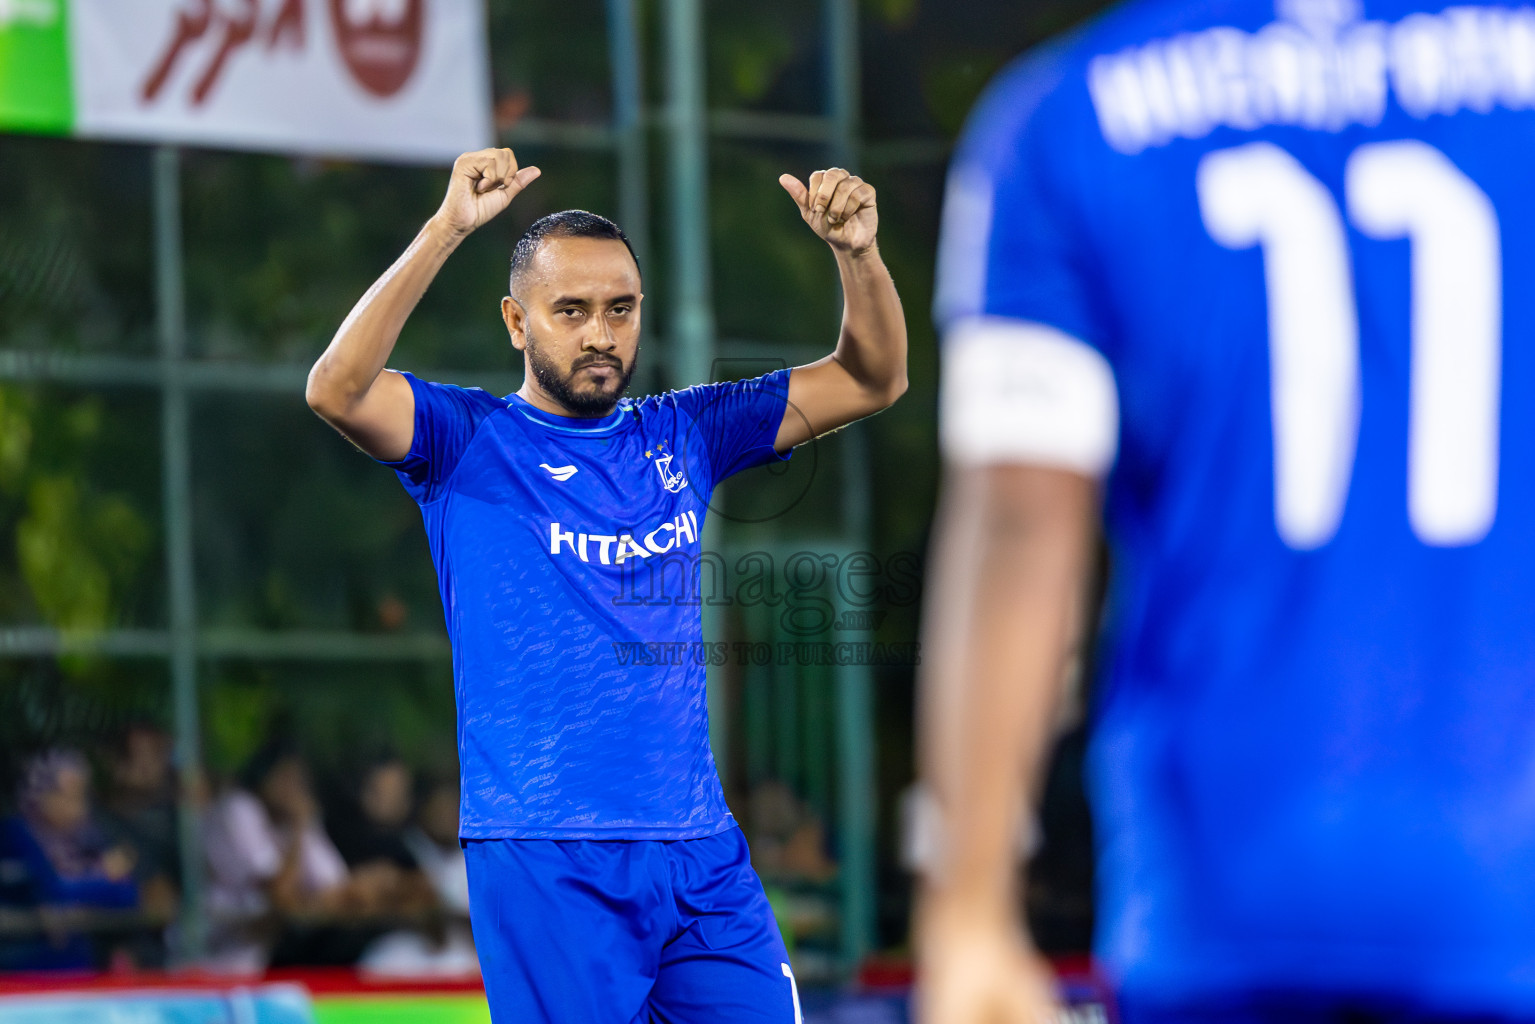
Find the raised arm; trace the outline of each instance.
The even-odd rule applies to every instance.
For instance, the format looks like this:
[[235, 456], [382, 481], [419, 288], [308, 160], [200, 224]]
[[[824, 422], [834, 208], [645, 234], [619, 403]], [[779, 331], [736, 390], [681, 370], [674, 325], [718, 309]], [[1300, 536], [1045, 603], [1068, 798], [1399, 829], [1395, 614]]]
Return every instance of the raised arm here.
[[414, 396], [405, 378], [384, 368], [406, 321], [449, 256], [471, 232], [503, 211], [515, 195], [540, 175], [538, 167], [519, 168], [511, 149], [490, 149], [464, 154], [456, 160], [444, 202], [400, 257], [359, 300], [309, 374], [305, 399], [314, 411], [370, 456], [390, 462], [405, 458], [413, 440]]
[[900, 299], [878, 251], [876, 193], [871, 185], [839, 168], [812, 173], [808, 186], [787, 173], [778, 180], [795, 202], [804, 221], [834, 250], [844, 297], [843, 323], [835, 352], [816, 362], [794, 368], [789, 379], [788, 406], [774, 444], [779, 452], [889, 407], [907, 388], [907, 332]]
[[939, 834], [936, 862], [928, 866], [915, 927], [923, 981], [918, 1019], [923, 1024], [1044, 1024], [1055, 1021], [1051, 980], [1018, 918], [1021, 905], [1016, 842], [1023, 816], [1034, 803], [1051, 746], [1066, 663], [1076, 640], [1096, 526], [1097, 484], [1079, 473], [1054, 468], [1001, 464], [947, 468], [934, 544], [934, 568], [924, 605], [923, 665], [919, 681], [919, 756], [924, 785], [935, 806]]

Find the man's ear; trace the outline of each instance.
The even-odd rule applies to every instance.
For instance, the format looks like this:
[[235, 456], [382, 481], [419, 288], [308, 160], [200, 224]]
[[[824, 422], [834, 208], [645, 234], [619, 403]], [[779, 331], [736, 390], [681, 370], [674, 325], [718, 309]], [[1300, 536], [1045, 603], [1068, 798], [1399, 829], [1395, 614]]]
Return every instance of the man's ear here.
[[501, 304], [501, 311], [513, 348], [520, 352], [525, 350], [526, 344], [525, 325], [526, 313], [522, 306], [512, 297], [508, 295], [503, 298]]

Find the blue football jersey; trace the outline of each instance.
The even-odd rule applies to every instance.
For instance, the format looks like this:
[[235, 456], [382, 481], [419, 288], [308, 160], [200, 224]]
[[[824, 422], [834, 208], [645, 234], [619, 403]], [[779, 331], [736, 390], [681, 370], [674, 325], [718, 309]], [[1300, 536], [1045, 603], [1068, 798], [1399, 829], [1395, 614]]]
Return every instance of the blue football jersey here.
[[1492, 1012], [1535, 1014], [1535, 292], [1524, 286], [1535, 266], [1535, 8], [1424, 5], [1411, 0], [1134, 0], [1004, 72], [976, 108], [950, 173], [937, 303], [946, 338], [942, 442], [951, 460], [1048, 464], [1103, 476], [1113, 578], [1089, 772], [1099, 843], [1098, 953], [1129, 995], [1174, 1000], [1235, 992], [1306, 990]]
[[461, 836], [478, 839], [685, 839], [712, 835], [732, 826], [709, 746], [705, 688], [711, 649], [702, 643], [699, 581], [702, 529], [714, 486], [732, 473], [779, 457], [773, 447], [786, 403], [788, 370], [749, 381], [706, 385], [620, 403], [606, 418], [582, 419], [549, 415], [520, 399], [408, 378], [415, 397], [414, 437], [407, 458], [391, 466], [422, 509], [452, 643], [462, 781]]

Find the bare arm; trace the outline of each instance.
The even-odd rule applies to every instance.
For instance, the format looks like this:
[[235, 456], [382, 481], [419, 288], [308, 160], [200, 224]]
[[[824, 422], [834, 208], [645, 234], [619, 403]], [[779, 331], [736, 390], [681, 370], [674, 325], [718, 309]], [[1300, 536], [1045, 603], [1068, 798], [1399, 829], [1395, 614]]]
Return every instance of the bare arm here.
[[308, 830], [316, 826], [320, 810], [306, 787], [301, 789], [285, 789], [275, 798], [280, 801], [267, 811], [281, 827], [280, 834], [285, 844], [277, 873], [266, 881], [266, 890], [274, 910], [282, 914], [293, 914], [308, 911], [328, 912], [337, 908], [336, 891], [308, 892], [305, 887], [304, 862], [304, 838]]
[[876, 244], [877, 219], [876, 192], [869, 184], [839, 168], [812, 173], [808, 186], [787, 174], [780, 178], [807, 224], [831, 246], [836, 257], [844, 298], [842, 327], [835, 351], [825, 358], [792, 370], [789, 383], [788, 406], [774, 444], [779, 452], [888, 407], [907, 390], [907, 335], [902, 304]]
[[1075, 641], [1095, 530], [1096, 484], [1069, 471], [1027, 466], [992, 466], [948, 469], [934, 549], [934, 573], [925, 605], [923, 670], [920, 681], [919, 737], [921, 770], [942, 822], [939, 864], [933, 865], [922, 894], [918, 928], [926, 981], [923, 1020], [945, 1024], [978, 1024], [982, 1021], [1033, 1022], [1047, 1020], [1052, 997], [1047, 973], [1033, 954], [1019, 921], [1015, 839], [1023, 812], [1033, 804], [1051, 743], [1063, 672]]
[[414, 397], [407, 381], [384, 367], [408, 318], [450, 255], [469, 233], [501, 212], [516, 194], [540, 174], [536, 166], [519, 170], [511, 149], [497, 149], [464, 154], [455, 163], [444, 203], [406, 250], [357, 303], [309, 374], [305, 398], [313, 410], [370, 456], [394, 462], [408, 455], [413, 437]]
[[294, 829], [286, 838], [287, 844], [283, 851], [281, 864], [277, 873], [266, 884], [267, 894], [274, 909], [283, 914], [293, 913], [304, 909], [305, 899], [302, 874], [302, 832]]

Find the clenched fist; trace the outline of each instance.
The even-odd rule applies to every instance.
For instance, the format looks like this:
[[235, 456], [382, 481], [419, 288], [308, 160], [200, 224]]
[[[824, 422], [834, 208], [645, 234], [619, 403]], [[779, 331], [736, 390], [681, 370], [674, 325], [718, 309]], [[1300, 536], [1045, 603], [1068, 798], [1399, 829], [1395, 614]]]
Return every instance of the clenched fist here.
[[517, 194], [540, 175], [541, 171], [536, 167], [519, 168], [513, 151], [505, 148], [483, 150], [462, 154], [454, 163], [448, 190], [436, 217], [457, 234], [466, 235], [491, 220], [505, 209]]
[[941, 900], [926, 899], [919, 908], [917, 923], [919, 978], [914, 998], [914, 1020], [921, 1024], [1058, 1024], [1065, 1019], [1057, 999], [1052, 972], [1018, 928], [995, 918], [993, 914], [972, 915], [947, 909]]
[[873, 248], [878, 224], [875, 188], [842, 168], [832, 168], [810, 174], [808, 186], [789, 174], [782, 175], [778, 181], [795, 202], [803, 219], [818, 235], [835, 249], [859, 255]]

